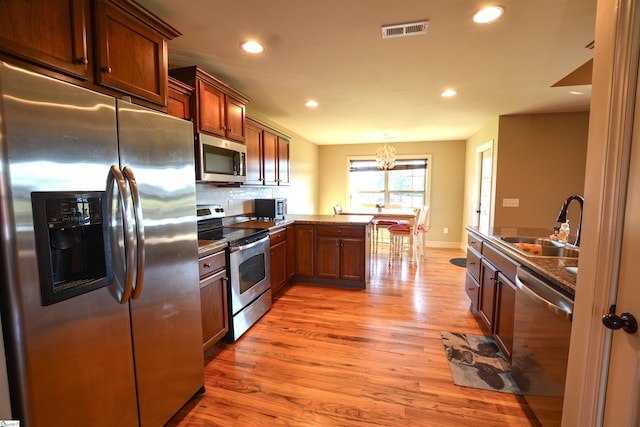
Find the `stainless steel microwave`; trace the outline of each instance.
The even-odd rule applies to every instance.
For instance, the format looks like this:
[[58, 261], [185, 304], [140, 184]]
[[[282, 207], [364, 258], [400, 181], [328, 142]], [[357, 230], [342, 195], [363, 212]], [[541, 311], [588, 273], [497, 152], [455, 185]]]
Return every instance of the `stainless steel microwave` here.
[[197, 176], [197, 180], [213, 182], [238, 183], [242, 183], [246, 182], [246, 145], [201, 133], [200, 133], [197, 136], [197, 145], [198, 149], [196, 161]]

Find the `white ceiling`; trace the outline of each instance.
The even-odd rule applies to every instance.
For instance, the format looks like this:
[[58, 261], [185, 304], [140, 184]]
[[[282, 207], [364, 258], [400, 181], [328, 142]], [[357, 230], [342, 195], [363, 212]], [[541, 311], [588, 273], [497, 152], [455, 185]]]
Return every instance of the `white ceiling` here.
[[[593, 57], [593, 50], [585, 47], [594, 40], [596, 0], [503, 0], [498, 3], [507, 9], [503, 19], [481, 27], [471, 21], [472, 13], [489, 2], [478, 0], [188, 0], [137, 0], [184, 35], [169, 42], [169, 67], [197, 65], [250, 97], [248, 112], [263, 116], [317, 144], [380, 142], [384, 133], [392, 134], [395, 141], [465, 140], [498, 115], [589, 110], [591, 85], [550, 87]], [[430, 20], [427, 34], [402, 38], [381, 39], [381, 26], [424, 20]], [[260, 56], [250, 56], [239, 49], [240, 42], [252, 38], [260, 40], [267, 48]], [[453, 98], [442, 98], [439, 93], [446, 88], [455, 88], [459, 94]], [[303, 105], [309, 99], [316, 99], [321, 105], [313, 110]], [[569, 94], [579, 90], [583, 95]]]

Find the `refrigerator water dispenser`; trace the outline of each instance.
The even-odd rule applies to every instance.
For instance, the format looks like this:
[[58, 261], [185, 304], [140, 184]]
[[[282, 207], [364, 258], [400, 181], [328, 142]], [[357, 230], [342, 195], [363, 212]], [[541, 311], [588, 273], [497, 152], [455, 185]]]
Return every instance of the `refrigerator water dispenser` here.
[[44, 306], [53, 304], [110, 284], [112, 279], [108, 249], [109, 237], [106, 226], [106, 193], [102, 191], [77, 193], [63, 192], [33, 192], [31, 195], [36, 243], [36, 247], [42, 302]]

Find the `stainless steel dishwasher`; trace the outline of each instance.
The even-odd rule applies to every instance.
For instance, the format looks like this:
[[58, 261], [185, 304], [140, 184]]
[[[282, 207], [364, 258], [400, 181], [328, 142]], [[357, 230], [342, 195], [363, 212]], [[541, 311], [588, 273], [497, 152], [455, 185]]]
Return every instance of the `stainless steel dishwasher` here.
[[530, 407], [540, 422], [542, 426], [560, 426], [568, 358], [573, 306], [573, 297], [530, 270], [518, 266], [516, 278], [517, 288], [514, 319], [514, 341], [512, 357], [512, 374]]

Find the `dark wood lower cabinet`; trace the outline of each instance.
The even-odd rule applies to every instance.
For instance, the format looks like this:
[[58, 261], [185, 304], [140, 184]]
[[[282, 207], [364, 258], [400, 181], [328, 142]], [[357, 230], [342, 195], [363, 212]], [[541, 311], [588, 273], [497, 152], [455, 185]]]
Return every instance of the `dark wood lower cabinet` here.
[[505, 276], [499, 272], [497, 276], [498, 277], [497, 286], [497, 302], [495, 324], [495, 329], [494, 333], [496, 340], [508, 359], [510, 359], [513, 346], [514, 315], [515, 309], [516, 286]]
[[288, 250], [287, 246], [288, 238], [288, 229], [281, 229], [273, 232], [270, 236], [270, 259], [271, 281], [271, 285], [272, 297], [278, 297], [289, 280], [289, 276], [287, 268], [287, 256]]
[[489, 333], [494, 333], [494, 328], [495, 303], [496, 297], [496, 291], [497, 269], [490, 263], [486, 259], [482, 259], [480, 273], [480, 296], [478, 313]]
[[513, 335], [516, 291], [515, 276], [518, 263], [477, 234], [470, 231], [467, 250], [467, 271], [465, 281], [465, 290], [471, 301], [471, 311], [476, 313], [488, 333], [493, 335], [498, 345], [508, 359], [510, 360], [513, 346]]
[[200, 270], [200, 293], [203, 339], [203, 351], [205, 355], [216, 346], [215, 345], [222, 340], [229, 330], [227, 290], [226, 254], [224, 248], [222, 250], [200, 258], [199, 262]]
[[295, 265], [294, 271], [296, 277], [309, 278], [315, 275], [314, 265], [315, 247], [315, 226], [312, 225], [294, 224], [295, 248], [296, 252], [294, 261]]

